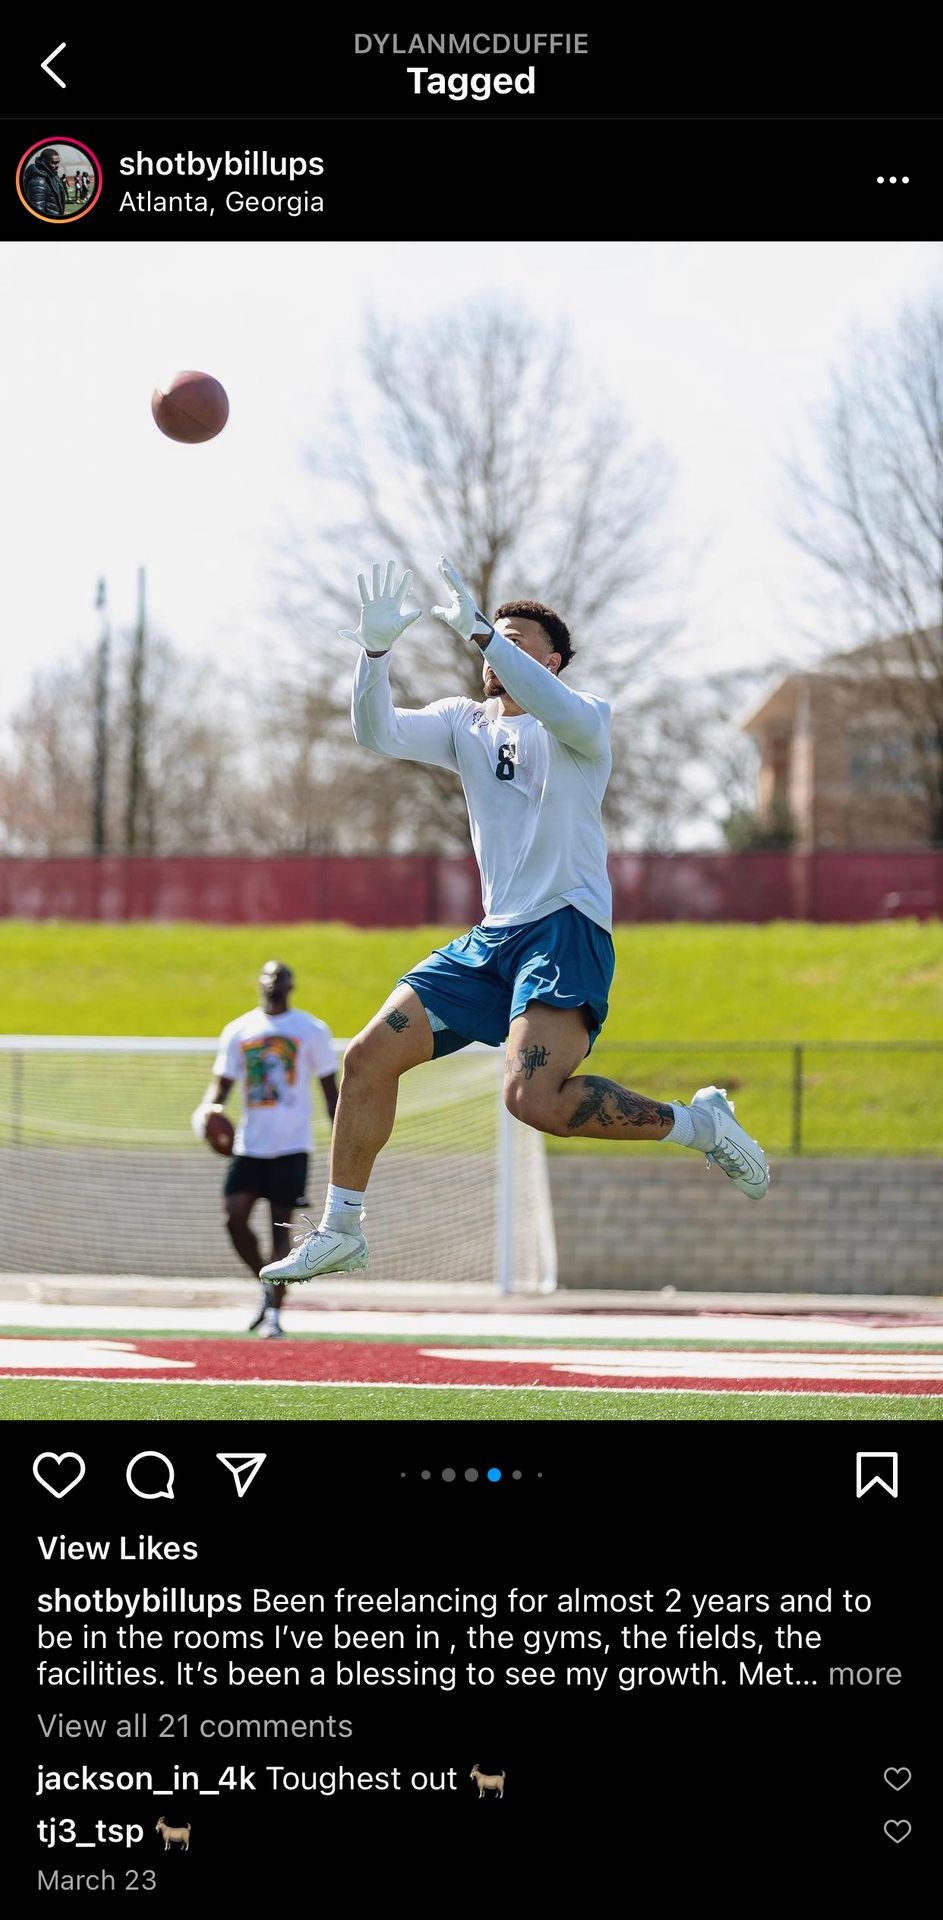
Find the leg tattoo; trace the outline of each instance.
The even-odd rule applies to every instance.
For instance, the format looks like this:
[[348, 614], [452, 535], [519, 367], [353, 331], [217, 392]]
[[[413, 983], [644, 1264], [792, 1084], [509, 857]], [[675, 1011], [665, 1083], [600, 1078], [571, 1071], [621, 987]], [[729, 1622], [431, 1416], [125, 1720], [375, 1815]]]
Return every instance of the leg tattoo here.
[[618, 1083], [591, 1076], [580, 1076], [576, 1083], [582, 1096], [567, 1123], [567, 1130], [572, 1132], [591, 1121], [606, 1127], [671, 1126], [675, 1120], [671, 1106], [642, 1096], [622, 1087]]
[[534, 1045], [529, 1047], [518, 1050], [516, 1054], [516, 1070], [522, 1073], [527, 1080], [531, 1079], [536, 1069], [544, 1066], [549, 1061], [552, 1051], [542, 1046]]
[[394, 1008], [385, 1018], [386, 1024], [396, 1033], [403, 1032], [409, 1025], [409, 1019], [407, 1015]]

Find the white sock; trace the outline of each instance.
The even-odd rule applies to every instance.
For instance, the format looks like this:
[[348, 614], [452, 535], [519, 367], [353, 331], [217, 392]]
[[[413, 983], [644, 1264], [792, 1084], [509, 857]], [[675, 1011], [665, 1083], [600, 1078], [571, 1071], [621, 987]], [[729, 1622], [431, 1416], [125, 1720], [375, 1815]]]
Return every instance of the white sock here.
[[330, 1230], [359, 1235], [364, 1193], [329, 1184], [321, 1224]]
[[271, 1305], [265, 1308], [264, 1321], [268, 1326], [278, 1325], [279, 1321], [279, 1309]]
[[675, 1117], [673, 1127], [664, 1138], [664, 1142], [686, 1146], [695, 1146], [695, 1130], [694, 1119], [690, 1109], [686, 1104], [674, 1101], [669, 1103]]

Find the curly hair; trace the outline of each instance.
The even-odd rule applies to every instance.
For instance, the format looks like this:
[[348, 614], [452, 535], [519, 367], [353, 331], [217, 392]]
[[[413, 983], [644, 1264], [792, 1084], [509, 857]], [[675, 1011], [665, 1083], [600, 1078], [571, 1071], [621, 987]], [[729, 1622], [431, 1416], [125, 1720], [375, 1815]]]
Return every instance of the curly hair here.
[[541, 625], [546, 633], [554, 648], [561, 656], [560, 673], [566, 668], [574, 656], [575, 650], [571, 641], [569, 630], [562, 618], [546, 605], [530, 599], [520, 599], [503, 603], [498, 607], [494, 616], [494, 622], [502, 618], [520, 617], [529, 619]]

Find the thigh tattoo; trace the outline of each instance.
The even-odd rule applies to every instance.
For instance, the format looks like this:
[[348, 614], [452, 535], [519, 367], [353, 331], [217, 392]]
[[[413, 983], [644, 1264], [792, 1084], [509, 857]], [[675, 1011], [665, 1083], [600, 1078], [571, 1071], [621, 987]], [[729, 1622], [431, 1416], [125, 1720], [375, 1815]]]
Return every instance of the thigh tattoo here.
[[551, 1050], [543, 1046], [534, 1045], [516, 1050], [514, 1065], [508, 1064], [507, 1073], [520, 1072], [529, 1081], [537, 1069], [546, 1065], [551, 1056]]

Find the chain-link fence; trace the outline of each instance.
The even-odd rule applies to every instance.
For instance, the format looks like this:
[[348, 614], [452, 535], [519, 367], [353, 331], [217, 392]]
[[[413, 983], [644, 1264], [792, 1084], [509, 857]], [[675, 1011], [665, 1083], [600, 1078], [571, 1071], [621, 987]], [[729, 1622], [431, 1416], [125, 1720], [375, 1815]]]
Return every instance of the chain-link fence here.
[[[943, 1154], [943, 1104], [939, 1084], [943, 1042], [888, 1041], [834, 1042], [604, 1042], [597, 1044], [582, 1070], [612, 1079], [659, 1099], [689, 1099], [697, 1088], [711, 1083], [726, 1088], [746, 1129], [771, 1153], [846, 1156], [931, 1156]], [[551, 1150], [566, 1144], [554, 1140]]]

